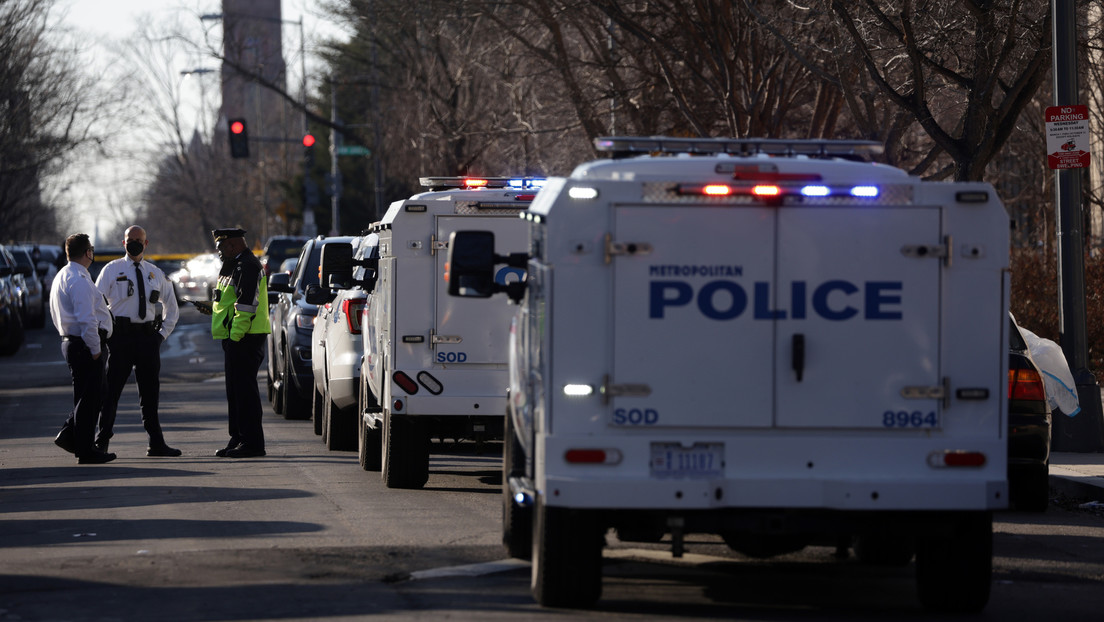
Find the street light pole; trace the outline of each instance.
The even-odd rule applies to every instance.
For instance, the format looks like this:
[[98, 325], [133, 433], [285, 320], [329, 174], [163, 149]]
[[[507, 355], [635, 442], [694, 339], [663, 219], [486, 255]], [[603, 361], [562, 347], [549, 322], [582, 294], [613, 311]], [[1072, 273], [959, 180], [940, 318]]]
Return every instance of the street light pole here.
[[[205, 82], [200, 78], [199, 83], [201, 100], [200, 105], [201, 128], [204, 139], [208, 138], [207, 112], [206, 107], [206, 91]], [[189, 70], [181, 70], [180, 75], [186, 77], [192, 75], [196, 75], [200, 76], [214, 72], [217, 70], [206, 68], [197, 68]]]
[[[1057, 451], [1104, 452], [1104, 419], [1102, 415], [1101, 392], [1094, 375], [1088, 366], [1087, 329], [1084, 272], [1084, 249], [1082, 233], [1081, 181], [1079, 169], [1064, 169], [1056, 172], [1055, 195], [1057, 207], [1057, 235], [1059, 270], [1058, 280], [1060, 315], [1060, 341], [1076, 383], [1081, 411], [1074, 417], [1063, 415], [1054, 418], [1052, 447]], [[1054, 100], [1055, 106], [1072, 105], [1079, 101], [1077, 67], [1077, 40], [1075, 0], [1052, 0], [1051, 5], [1053, 28]]]

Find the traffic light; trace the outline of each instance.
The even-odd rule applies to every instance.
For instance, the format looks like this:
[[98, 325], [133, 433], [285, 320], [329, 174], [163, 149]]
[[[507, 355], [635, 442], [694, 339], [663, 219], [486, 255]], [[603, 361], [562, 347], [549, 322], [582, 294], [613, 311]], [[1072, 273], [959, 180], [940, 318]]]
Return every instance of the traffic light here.
[[231, 156], [233, 158], [245, 158], [249, 157], [248, 134], [245, 119], [239, 118], [229, 119], [229, 134], [228, 132]]
[[313, 167], [315, 162], [314, 155], [314, 148], [316, 140], [312, 134], [306, 133], [303, 137], [302, 142], [304, 149], [304, 163], [305, 167], [309, 168]]

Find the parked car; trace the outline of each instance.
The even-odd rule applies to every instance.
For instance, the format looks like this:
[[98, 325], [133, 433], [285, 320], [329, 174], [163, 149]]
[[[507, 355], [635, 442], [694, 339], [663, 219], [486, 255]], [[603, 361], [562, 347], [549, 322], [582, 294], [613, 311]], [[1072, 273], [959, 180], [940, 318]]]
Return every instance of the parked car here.
[[1008, 393], [1009, 413], [1008, 470], [1010, 504], [1015, 509], [1029, 511], [1045, 511], [1049, 503], [1049, 459], [1052, 431], [1052, 414], [1048, 402], [1043, 377], [1015, 320], [1010, 317], [1009, 348]]
[[291, 274], [294, 270], [298, 262], [298, 256], [293, 258], [285, 259], [280, 265], [278, 271], [281, 272], [285, 272]]
[[184, 267], [167, 275], [169, 279], [173, 284], [178, 301], [189, 300], [195, 300], [202, 301], [211, 300], [216, 286], [219, 271], [221, 267], [221, 261], [217, 253], [205, 253], [194, 257], [184, 262]]
[[42, 283], [46, 301], [48, 300], [53, 278], [61, 268], [65, 266], [67, 262], [64, 251], [60, 245], [43, 244], [32, 242], [22, 242], [17, 245], [28, 251], [34, 262], [36, 271]]
[[291, 274], [281, 273], [271, 274], [268, 283], [271, 330], [267, 343], [268, 367], [267, 378], [269, 399], [275, 412], [289, 419], [305, 419], [311, 416], [311, 394], [314, 382], [311, 358], [311, 337], [318, 306], [306, 301], [306, 287], [319, 284], [319, 268], [322, 246], [335, 241], [351, 243], [355, 237], [337, 237], [327, 238], [320, 236], [306, 242], [302, 248], [297, 265]]
[[272, 271], [286, 260], [292, 258], [297, 258], [300, 254], [304, 245], [310, 239], [302, 236], [272, 236], [267, 240], [261, 255], [260, 260], [265, 271], [266, 276], [270, 276]]
[[330, 254], [331, 247], [323, 251], [321, 272], [323, 283], [307, 287], [307, 301], [319, 305], [312, 335], [312, 367], [314, 378], [312, 413], [316, 433], [320, 433], [325, 444], [330, 450], [356, 450], [358, 442], [356, 420], [360, 404], [360, 374], [363, 345], [361, 334], [362, 317], [376, 280], [376, 269], [369, 265], [373, 259], [378, 260], [378, 234], [370, 234], [355, 240], [351, 248], [354, 267], [351, 282], [329, 282], [330, 266], [334, 259], [348, 264], [349, 251], [335, 258]]
[[0, 355], [11, 355], [18, 351], [24, 340], [24, 326], [20, 308], [19, 287], [17, 283], [17, 278], [23, 278], [16, 272], [14, 261], [9, 262], [4, 253], [0, 253]]
[[47, 297], [42, 279], [38, 273], [35, 264], [28, 249], [23, 246], [13, 246], [8, 249], [17, 266], [16, 270], [23, 275], [25, 289], [21, 298], [24, 325], [29, 328], [44, 328], [48, 311], [46, 304]]

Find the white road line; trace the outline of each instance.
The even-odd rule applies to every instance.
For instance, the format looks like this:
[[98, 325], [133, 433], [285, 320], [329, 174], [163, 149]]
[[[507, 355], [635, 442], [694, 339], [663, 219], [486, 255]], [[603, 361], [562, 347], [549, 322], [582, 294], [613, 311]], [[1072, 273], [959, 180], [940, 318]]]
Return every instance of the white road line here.
[[498, 561], [417, 571], [410, 574], [410, 580], [420, 580], [464, 576], [473, 577], [509, 571], [530, 566], [529, 562], [516, 559], [506, 559]]

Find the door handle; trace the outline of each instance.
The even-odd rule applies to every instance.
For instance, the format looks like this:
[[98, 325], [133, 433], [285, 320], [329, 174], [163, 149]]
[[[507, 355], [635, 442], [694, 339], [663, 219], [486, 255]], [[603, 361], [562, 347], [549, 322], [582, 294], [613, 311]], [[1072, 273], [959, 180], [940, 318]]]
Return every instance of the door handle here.
[[791, 351], [792, 353], [792, 368], [796, 373], [796, 378], [797, 382], [801, 382], [803, 378], [803, 371], [805, 363], [805, 339], [803, 334], [795, 333], [792, 337]]

